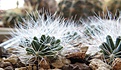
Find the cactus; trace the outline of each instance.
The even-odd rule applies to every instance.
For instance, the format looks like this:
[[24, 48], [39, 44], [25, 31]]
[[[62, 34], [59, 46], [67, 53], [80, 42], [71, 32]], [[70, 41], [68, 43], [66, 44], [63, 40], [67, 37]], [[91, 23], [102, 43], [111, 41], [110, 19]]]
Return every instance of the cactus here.
[[121, 36], [117, 37], [116, 42], [114, 43], [110, 35], [109, 34], [106, 38], [106, 42], [103, 42], [102, 45], [99, 46], [101, 49], [104, 55], [105, 59], [109, 59], [109, 64], [112, 63], [113, 60], [118, 57], [119, 58], [121, 58]]
[[40, 39], [39, 39], [36, 37], [34, 37], [32, 43], [31, 41], [31, 46], [33, 47], [30, 47], [26, 48], [27, 53], [30, 54], [37, 56], [35, 57], [41, 57], [39, 58], [46, 57], [55, 57], [57, 55], [58, 51], [62, 49], [63, 48], [60, 44], [60, 40], [58, 38], [56, 41], [55, 37], [53, 37], [42, 35]]
[[[98, 0], [63, 0], [58, 4], [59, 10], [58, 8], [58, 13], [65, 17], [66, 18], [71, 18], [73, 15], [74, 19], [78, 19], [81, 17], [85, 18], [89, 16], [93, 16], [95, 11], [97, 15], [98, 14], [101, 12], [102, 12], [102, 2]], [[76, 15], [76, 18], [75, 17]]]

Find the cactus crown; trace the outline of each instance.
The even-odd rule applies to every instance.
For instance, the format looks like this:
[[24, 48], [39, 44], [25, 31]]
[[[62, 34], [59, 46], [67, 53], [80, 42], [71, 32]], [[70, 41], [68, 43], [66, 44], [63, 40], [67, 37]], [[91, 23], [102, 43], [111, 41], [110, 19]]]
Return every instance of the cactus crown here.
[[115, 44], [113, 41], [110, 35], [109, 34], [106, 38], [106, 42], [103, 42], [101, 46], [100, 44], [100, 47], [103, 53], [105, 58], [110, 60], [110, 62], [108, 63], [110, 63], [117, 57], [121, 58], [121, 36], [117, 37], [116, 42], [115, 40]]
[[59, 39], [55, 39], [55, 37], [53, 37], [42, 35], [40, 39], [39, 39], [36, 37], [34, 37], [32, 43], [31, 41], [31, 46], [33, 47], [30, 47], [26, 48], [27, 53], [30, 54], [34, 55], [38, 57], [45, 57], [43, 56], [50, 57], [55, 57], [55, 56], [59, 50], [61, 50], [63, 48], [60, 44], [60, 40]]

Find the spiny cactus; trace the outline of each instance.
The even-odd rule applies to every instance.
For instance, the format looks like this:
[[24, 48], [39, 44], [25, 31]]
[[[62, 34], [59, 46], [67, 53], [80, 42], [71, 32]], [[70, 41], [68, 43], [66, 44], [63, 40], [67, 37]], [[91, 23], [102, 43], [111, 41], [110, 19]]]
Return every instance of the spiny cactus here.
[[[102, 2], [98, 0], [62, 0], [58, 5], [59, 8], [58, 12], [63, 16], [66, 18], [69, 18], [73, 16], [74, 18], [75, 19], [79, 19], [80, 17], [84, 17], [84, 18], [89, 16], [93, 16], [95, 11], [98, 15], [99, 12], [102, 12]], [[76, 15], [76, 18], [75, 17]]]
[[31, 46], [33, 47], [26, 48], [27, 53], [30, 54], [34, 55], [41, 58], [45, 56], [48, 57], [55, 57], [59, 50], [61, 50], [63, 48], [60, 44], [60, 40], [58, 38], [56, 41], [55, 37], [53, 37], [42, 35], [40, 39], [39, 39], [36, 37], [34, 37], [32, 43], [31, 41]]
[[104, 55], [105, 59], [109, 59], [109, 63], [110, 63], [117, 57], [121, 58], [121, 36], [117, 37], [116, 42], [114, 43], [110, 35], [109, 34], [106, 38], [106, 42], [102, 43], [102, 45], [100, 45], [100, 47]]

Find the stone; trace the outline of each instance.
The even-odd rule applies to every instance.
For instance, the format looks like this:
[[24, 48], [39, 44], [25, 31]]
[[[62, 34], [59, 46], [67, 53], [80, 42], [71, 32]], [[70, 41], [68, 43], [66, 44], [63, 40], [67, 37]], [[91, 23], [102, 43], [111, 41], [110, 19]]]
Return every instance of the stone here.
[[3, 62], [11, 62], [12, 64], [16, 64], [18, 61], [18, 57], [16, 55], [12, 55], [8, 58], [3, 60], [5, 61]]
[[48, 69], [50, 69], [50, 65], [47, 59], [45, 58], [43, 58], [43, 60], [42, 58], [40, 62], [39, 60], [39, 68]]
[[113, 70], [121, 70], [121, 59], [120, 58], [116, 58], [112, 63]]
[[27, 70], [27, 67], [19, 67], [21, 68], [17, 68], [14, 70]]
[[103, 62], [102, 60], [98, 59], [92, 59], [90, 62], [89, 66], [90, 66], [92, 70], [111, 70], [113, 68], [111, 66]]
[[14, 53], [14, 51], [19, 51], [15, 48], [9, 47], [8, 49], [7, 47], [7, 52], [10, 53]]
[[26, 65], [22, 63], [19, 58], [15, 55], [12, 55], [8, 58], [4, 59], [4, 62], [9, 62], [13, 64], [11, 65], [14, 65], [16, 67], [22, 67]]
[[29, 66], [17, 68], [14, 69], [16, 70], [37, 70], [32, 68], [34, 67], [30, 65]]
[[93, 57], [93, 58], [98, 59], [103, 59], [104, 58], [103, 53], [97, 52]]
[[0, 68], [0, 70], [5, 70], [2, 68]]
[[91, 70], [90, 67], [83, 63], [76, 63], [74, 64], [69, 64], [62, 67], [62, 70]]
[[5, 70], [14, 70], [12, 66], [8, 66], [3, 69]]
[[0, 47], [0, 57], [3, 57], [6, 53], [7, 55], [7, 52], [5, 48], [4, 47]]
[[72, 62], [70, 60], [63, 57], [59, 57], [59, 59], [58, 59], [51, 63], [51, 64], [54, 68], [58, 68], [58, 69], [62, 67], [67, 64], [70, 64]]
[[4, 61], [0, 62], [0, 68], [3, 68], [8, 66], [12, 66], [13, 65], [9, 62], [2, 62]]
[[67, 58], [73, 58], [84, 59], [86, 55], [86, 50], [87, 52], [88, 47], [67, 47], [69, 48], [65, 48], [63, 49], [61, 54], [65, 56]]

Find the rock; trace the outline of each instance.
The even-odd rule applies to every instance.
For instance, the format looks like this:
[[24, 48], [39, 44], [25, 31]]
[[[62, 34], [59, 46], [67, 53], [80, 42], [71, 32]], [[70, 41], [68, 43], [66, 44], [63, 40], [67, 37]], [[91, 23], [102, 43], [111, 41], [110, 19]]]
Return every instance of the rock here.
[[94, 56], [93, 58], [96, 59], [103, 59], [104, 57], [103, 58], [103, 53], [97, 52]]
[[23, 67], [19, 68], [14, 69], [16, 70], [27, 70], [27, 68], [26, 67]]
[[33, 66], [29, 65], [29, 66], [17, 68], [14, 69], [16, 70], [36, 70], [38, 69], [34, 69]]
[[7, 52], [10, 53], [14, 53], [14, 51], [19, 51], [15, 48], [9, 47], [8, 49], [7, 47]]
[[63, 66], [62, 69], [63, 70], [91, 70], [90, 67], [83, 63], [74, 63], [76, 64], [71, 64]]
[[64, 48], [62, 52], [64, 53], [60, 53], [63, 55], [67, 58], [73, 58], [84, 59], [86, 55], [86, 50], [87, 52], [88, 47], [66, 47], [68, 48]]
[[2, 68], [0, 68], [0, 70], [5, 70]]
[[14, 70], [12, 66], [8, 66], [3, 69], [5, 70]]
[[26, 65], [22, 63], [19, 58], [15, 55], [11, 55], [9, 58], [5, 59], [4, 58], [4, 62], [9, 62], [13, 64], [13, 65], [17, 67], [22, 67]]
[[13, 65], [9, 62], [2, 62], [4, 61], [0, 62], [0, 67], [3, 68], [8, 66], [12, 66]]
[[50, 65], [47, 59], [45, 58], [43, 58], [43, 60], [42, 58], [40, 62], [39, 60], [39, 68], [48, 69], [50, 69]]
[[18, 60], [18, 57], [13, 55], [12, 56], [8, 57], [10, 58], [4, 59], [4, 62], [11, 62], [13, 64], [17, 64]]
[[0, 57], [7, 57], [7, 52], [5, 48], [4, 47], [0, 47]]
[[113, 68], [111, 66], [105, 63], [99, 59], [92, 59], [89, 65], [92, 69], [93, 70], [111, 70]]
[[112, 64], [113, 70], [121, 70], [121, 59], [120, 58], [116, 58], [113, 62]]
[[86, 53], [88, 49], [88, 46], [84, 46], [80, 47], [81, 51]]
[[56, 68], [60, 68], [67, 64], [70, 64], [72, 62], [70, 60], [63, 57], [59, 57], [59, 59], [58, 59], [53, 62], [52, 63], [51, 65]]

